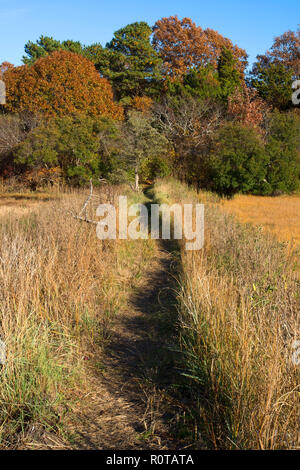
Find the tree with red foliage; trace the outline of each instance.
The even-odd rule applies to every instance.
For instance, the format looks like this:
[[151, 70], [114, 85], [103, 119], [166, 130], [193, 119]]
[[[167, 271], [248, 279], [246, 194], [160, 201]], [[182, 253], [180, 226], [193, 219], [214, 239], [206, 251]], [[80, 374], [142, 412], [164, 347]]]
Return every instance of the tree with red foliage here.
[[167, 18], [163, 18], [155, 23], [153, 30], [153, 43], [154, 47], [162, 56], [165, 73], [173, 77], [181, 76], [187, 73], [190, 69], [197, 68], [211, 64], [216, 68], [221, 51], [223, 47], [231, 50], [235, 58], [238, 59], [240, 69], [243, 70], [247, 64], [247, 55], [245, 51], [237, 46], [233, 45], [230, 39], [224, 37], [217, 32], [211, 29], [204, 30], [198, 26], [189, 18], [184, 18], [180, 21], [177, 16], [172, 16]]
[[[294, 77], [300, 76], [300, 27], [295, 32], [290, 30], [275, 38], [272, 47], [267, 51], [265, 55], [257, 55], [258, 62], [261, 66], [265, 68], [271, 64], [283, 65], [287, 70], [292, 71]], [[254, 72], [257, 65], [255, 62], [254, 67]]]
[[249, 88], [243, 83], [242, 88], [236, 89], [235, 93], [228, 98], [228, 113], [231, 118], [236, 121], [245, 126], [252, 128], [262, 129], [262, 125], [267, 111], [268, 111], [268, 107], [264, 100], [259, 97], [257, 91]]
[[8, 67], [3, 74], [7, 92], [7, 101], [5, 109], [10, 112], [28, 111], [35, 113], [42, 113], [49, 116], [76, 114], [84, 114], [95, 116], [111, 117], [115, 119], [123, 119], [123, 109], [113, 101], [113, 93], [110, 83], [99, 75], [93, 63], [78, 54], [65, 51], [56, 51], [49, 55], [39, 59], [31, 66], [26, 65], [14, 68]]

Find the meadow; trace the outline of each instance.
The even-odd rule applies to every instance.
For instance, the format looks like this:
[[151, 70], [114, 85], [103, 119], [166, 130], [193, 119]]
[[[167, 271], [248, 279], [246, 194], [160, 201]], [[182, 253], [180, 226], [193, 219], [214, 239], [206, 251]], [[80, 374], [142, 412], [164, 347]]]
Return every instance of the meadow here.
[[[113, 241], [100, 241], [90, 225], [74, 219], [71, 212], [78, 213], [86, 198], [86, 191], [63, 191], [56, 190], [43, 193], [18, 192], [2, 193], [0, 203], [0, 334], [6, 345], [6, 362], [1, 371], [0, 404], [0, 448], [22, 448], [49, 431], [53, 432], [55, 436], [61, 436], [65, 414], [77, 406], [79, 398], [86, 394], [90, 375], [90, 364], [101, 356], [101, 351], [109, 339], [110, 329], [116, 314], [126, 301], [128, 283], [134, 282], [147, 258], [139, 243], [118, 244]], [[116, 187], [97, 194], [100, 199], [112, 202], [121, 190]]]
[[274, 197], [265, 197], [249, 195], [236, 195], [233, 199], [221, 201], [222, 207], [227, 212], [237, 215], [238, 219], [244, 222], [260, 225], [270, 231], [276, 234], [279, 240], [290, 242], [293, 246], [300, 245], [300, 195], [285, 195]]
[[[7, 361], [1, 370], [0, 448], [44, 448], [40, 436], [50, 435], [56, 446], [73, 447], [69, 422], [89, 400], [93, 380], [102, 380], [103, 360], [117, 341], [121, 345], [127, 335], [131, 349], [141, 342], [141, 348], [147, 350], [147, 335], [156, 339], [160, 334], [176, 355], [174, 370], [168, 356], [165, 364], [151, 352], [151, 365], [148, 369], [142, 359], [143, 379], [134, 375], [129, 383], [150, 416], [150, 425], [138, 407], [136, 418], [146, 425], [140, 436], [141, 448], [148, 448], [160, 442], [166, 431], [160, 432], [157, 424], [164, 416], [165, 403], [176, 403], [176, 412], [167, 413], [171, 436], [165, 448], [172, 449], [187, 445], [196, 449], [299, 449], [298, 417], [299, 391], [299, 367], [292, 362], [293, 344], [299, 333], [299, 281], [297, 275], [297, 252], [273, 233], [258, 226], [271, 218], [271, 206], [279, 208], [274, 217], [274, 225], [290, 227], [287, 216], [299, 202], [298, 197], [260, 198], [237, 196], [231, 201], [224, 201], [210, 192], [197, 192], [174, 179], [160, 179], [144, 193], [135, 193], [120, 186], [108, 186], [96, 191], [96, 200], [89, 209], [92, 219], [99, 201], [112, 202], [125, 191], [132, 202], [205, 202], [205, 245], [201, 251], [186, 252], [180, 243], [172, 241], [161, 247], [153, 240], [99, 240], [92, 225], [75, 219], [71, 214], [78, 213], [88, 194], [83, 190], [51, 190], [43, 192], [2, 193], [0, 203], [0, 302], [1, 336], [6, 342]], [[127, 329], [132, 315], [146, 317], [145, 331]], [[117, 368], [110, 367], [110, 383], [116, 382], [116, 393], [119, 398], [120, 382], [116, 378], [127, 359], [122, 359]], [[124, 422], [120, 428], [121, 435], [128, 433], [128, 401], [119, 414]], [[162, 365], [170, 376], [168, 384], [154, 382]], [[178, 268], [171, 284], [165, 284], [167, 272], [175, 262]], [[103, 431], [99, 414], [98, 446], [111, 431]], [[111, 408], [118, 409], [120, 399], [113, 395], [109, 400]], [[263, 201], [257, 209], [261, 217], [253, 218], [256, 200]], [[162, 297], [165, 290], [171, 291], [176, 300]], [[227, 211], [237, 206], [240, 211], [237, 217]], [[139, 295], [140, 303], [135, 300], [140, 284], [145, 286]], [[246, 215], [253, 224], [241, 222], [242, 213]], [[100, 411], [96, 398], [94, 415]], [[155, 272], [149, 285], [148, 272]], [[125, 445], [137, 448], [133, 440]], [[140, 358], [141, 350], [136, 351], [136, 361]], [[89, 437], [89, 422], [84, 431]], [[161, 267], [155, 271], [158, 261]]]
[[[194, 422], [195, 438], [205, 435], [213, 448], [250, 449], [299, 448], [298, 418], [299, 408], [299, 368], [291, 362], [291, 347], [299, 332], [299, 304], [300, 294], [296, 271], [297, 254], [291, 254], [286, 243], [280, 243], [273, 234], [252, 225], [240, 223], [235, 217], [223, 210], [223, 203], [217, 203], [215, 196], [208, 193], [198, 194], [184, 185], [174, 180], [156, 182], [154, 190], [160, 202], [205, 202], [205, 245], [203, 250], [189, 253], [182, 250], [182, 275], [179, 281], [179, 308], [180, 316], [179, 327], [183, 375], [188, 379], [186, 392], [191, 398], [191, 417]], [[243, 200], [242, 195], [232, 202]]]

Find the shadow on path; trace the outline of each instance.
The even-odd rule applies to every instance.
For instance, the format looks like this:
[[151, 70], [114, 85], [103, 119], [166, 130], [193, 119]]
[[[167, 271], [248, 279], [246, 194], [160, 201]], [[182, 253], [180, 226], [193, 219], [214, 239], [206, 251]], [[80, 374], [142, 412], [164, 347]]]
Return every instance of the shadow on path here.
[[175, 386], [179, 377], [176, 368], [176, 344], [177, 308], [176, 299], [177, 279], [180, 272], [180, 254], [177, 241], [157, 240], [157, 252], [149, 270], [144, 275], [142, 286], [133, 290], [127, 310], [119, 315], [114, 326], [112, 337], [105, 353], [103, 374], [95, 380], [95, 390], [89, 398], [90, 408], [81, 412], [73, 443], [74, 448], [105, 449], [154, 449], [167, 450], [183, 448], [187, 443], [175, 437], [174, 430], [184, 411], [184, 404], [176, 398]]

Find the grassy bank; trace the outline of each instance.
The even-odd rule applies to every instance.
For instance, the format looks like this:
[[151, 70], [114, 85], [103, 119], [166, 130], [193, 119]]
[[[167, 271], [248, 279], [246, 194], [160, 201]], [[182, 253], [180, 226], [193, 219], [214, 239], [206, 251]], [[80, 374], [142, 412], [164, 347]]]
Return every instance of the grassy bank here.
[[[74, 219], [68, 211], [72, 210], [78, 213], [86, 197], [85, 192], [73, 192], [68, 194], [55, 194], [55, 199], [45, 198], [37, 204], [27, 205], [20, 212], [20, 200], [16, 201], [0, 213], [1, 222], [0, 233], [0, 334], [6, 345], [7, 361], [0, 371], [0, 448], [19, 447], [36, 438], [33, 429], [40, 434], [52, 430], [58, 435], [64, 435], [64, 416], [75, 408], [87, 389], [92, 366], [101, 362], [101, 350], [109, 341], [110, 329], [115, 317], [127, 301], [129, 286], [134, 285], [152, 254], [152, 246], [142, 240], [130, 242], [100, 241], [96, 236], [95, 226]], [[111, 188], [103, 194], [104, 200], [112, 200], [119, 192], [118, 188]]]
[[295, 258], [288, 253], [286, 244], [278, 242], [274, 236], [251, 226], [239, 223], [233, 216], [226, 214], [216, 202], [215, 196], [206, 193], [197, 195], [194, 191], [174, 180], [161, 180], [155, 184], [154, 193], [160, 202], [205, 202], [205, 249], [193, 252], [182, 251], [182, 276], [180, 280], [178, 294], [180, 318], [179, 327], [182, 356], [182, 373], [187, 379], [185, 394], [190, 398], [190, 414], [195, 440], [204, 436], [210, 447], [221, 449], [279, 449], [299, 447], [298, 419], [299, 407], [299, 368], [292, 363], [292, 344], [299, 333], [299, 285], [295, 272]]

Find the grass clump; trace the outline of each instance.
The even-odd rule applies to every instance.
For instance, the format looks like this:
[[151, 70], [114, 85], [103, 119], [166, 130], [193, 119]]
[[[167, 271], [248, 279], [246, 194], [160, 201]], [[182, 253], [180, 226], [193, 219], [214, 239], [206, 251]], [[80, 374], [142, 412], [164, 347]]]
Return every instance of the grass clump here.
[[[186, 252], [182, 247], [182, 273], [179, 283], [179, 330], [182, 359], [182, 374], [186, 380], [185, 393], [190, 399], [190, 413], [193, 418], [199, 439], [205, 437], [209, 447], [220, 449], [293, 449], [299, 447], [298, 419], [299, 407], [299, 368], [292, 361], [292, 345], [299, 332], [299, 302], [300, 298], [299, 283], [294, 269], [295, 259], [289, 255], [286, 244], [278, 242], [274, 236], [250, 225], [241, 224], [232, 216], [225, 213], [215, 204], [207, 203], [205, 209], [205, 245], [203, 249], [195, 252]], [[174, 189], [172, 181], [158, 181], [154, 189], [159, 194], [168, 194], [170, 203], [201, 201], [202, 194], [191, 193], [189, 188], [177, 182]]]
[[89, 359], [97, 355], [109, 337], [109, 327], [122, 302], [123, 292], [115, 282], [117, 267], [118, 245], [97, 238], [94, 226], [75, 220], [69, 213], [70, 208], [79, 211], [86, 197], [81, 191], [70, 194], [61, 194], [55, 202], [47, 201], [32, 207], [20, 216], [17, 203], [1, 216], [0, 239], [0, 335], [6, 346], [7, 360], [0, 373], [0, 446], [4, 448], [18, 445], [25, 440], [31, 425], [37, 425], [60, 432], [64, 415], [82, 394], [87, 384]]

